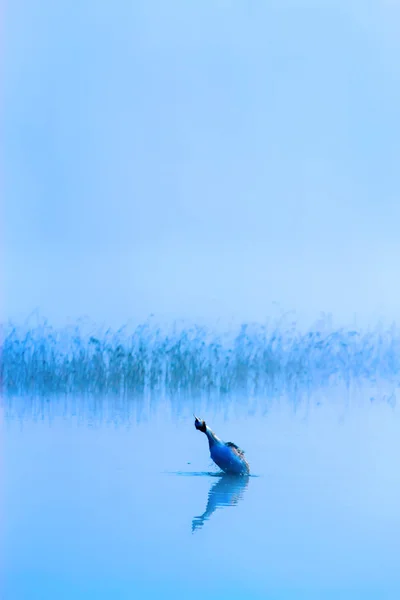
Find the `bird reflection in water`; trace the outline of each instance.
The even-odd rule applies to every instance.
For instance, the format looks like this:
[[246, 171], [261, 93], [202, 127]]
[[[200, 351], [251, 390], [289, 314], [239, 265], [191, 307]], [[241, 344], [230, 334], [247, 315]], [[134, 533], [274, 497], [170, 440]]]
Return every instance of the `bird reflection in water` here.
[[224, 508], [230, 506], [236, 506], [241, 499], [248, 485], [249, 480], [249, 476], [239, 476], [223, 474], [216, 483], [213, 484], [209, 490], [207, 506], [203, 514], [192, 519], [192, 532], [203, 527], [205, 520], [210, 519], [211, 515], [219, 508]]

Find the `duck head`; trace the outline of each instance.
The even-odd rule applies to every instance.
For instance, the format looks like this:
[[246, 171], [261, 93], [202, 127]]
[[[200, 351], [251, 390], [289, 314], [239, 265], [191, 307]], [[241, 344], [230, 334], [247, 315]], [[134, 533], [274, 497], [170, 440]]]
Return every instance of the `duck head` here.
[[194, 415], [195, 419], [195, 428], [200, 431], [206, 434], [207, 428], [205, 421], [200, 419]]

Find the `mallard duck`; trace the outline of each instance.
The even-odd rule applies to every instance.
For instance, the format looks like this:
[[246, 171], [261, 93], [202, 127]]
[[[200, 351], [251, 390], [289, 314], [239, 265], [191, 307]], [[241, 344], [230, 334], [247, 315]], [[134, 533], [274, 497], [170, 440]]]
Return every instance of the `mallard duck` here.
[[196, 429], [206, 434], [209, 443], [210, 455], [212, 459], [218, 467], [226, 473], [237, 475], [244, 475], [249, 474], [250, 470], [249, 465], [244, 456], [244, 451], [240, 449], [237, 445], [231, 442], [224, 442], [207, 426], [205, 421], [200, 419], [194, 415], [195, 419], [195, 425]]

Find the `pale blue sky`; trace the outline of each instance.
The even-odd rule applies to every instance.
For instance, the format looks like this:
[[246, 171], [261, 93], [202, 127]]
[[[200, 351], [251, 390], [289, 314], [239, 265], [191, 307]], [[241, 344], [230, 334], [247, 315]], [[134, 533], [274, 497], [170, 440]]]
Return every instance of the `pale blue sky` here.
[[313, 0], [240, 1], [218, 0], [107, 1], [13, 0], [6, 9], [3, 74], [4, 284], [4, 315], [22, 317], [35, 308], [52, 320], [85, 315], [114, 323], [144, 317], [152, 312], [161, 316], [201, 318], [234, 316], [245, 319], [262, 319], [270, 313], [272, 301], [312, 318], [325, 310], [346, 321], [379, 313], [391, 318], [400, 316], [400, 4], [394, 1]]

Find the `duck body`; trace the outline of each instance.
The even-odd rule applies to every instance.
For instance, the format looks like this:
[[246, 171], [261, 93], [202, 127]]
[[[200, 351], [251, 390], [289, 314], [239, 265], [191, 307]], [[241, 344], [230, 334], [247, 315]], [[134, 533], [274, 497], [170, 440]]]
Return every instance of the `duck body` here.
[[208, 440], [211, 458], [220, 469], [226, 473], [236, 475], [247, 475], [250, 471], [249, 465], [244, 456], [244, 452], [235, 444], [231, 442], [224, 442], [207, 426], [205, 422], [195, 417], [195, 425], [196, 429], [203, 432], [207, 436]]
[[210, 448], [210, 455], [212, 459], [219, 468], [226, 473], [233, 474], [248, 474], [250, 470], [248, 463], [239, 449], [234, 445], [226, 444], [222, 442], [222, 444], [213, 444]]

